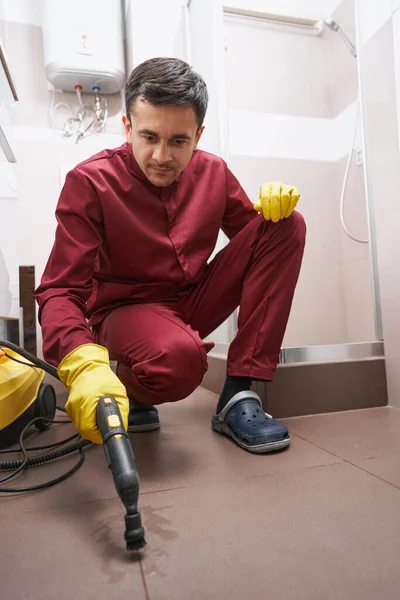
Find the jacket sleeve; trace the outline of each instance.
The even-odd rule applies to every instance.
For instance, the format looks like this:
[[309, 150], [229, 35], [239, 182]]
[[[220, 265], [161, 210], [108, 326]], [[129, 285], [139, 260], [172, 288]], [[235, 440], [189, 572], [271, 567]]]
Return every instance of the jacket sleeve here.
[[255, 210], [252, 203], [236, 178], [226, 166], [226, 188], [227, 198], [225, 211], [221, 228], [230, 240], [252, 220], [259, 216]]
[[82, 344], [95, 343], [86, 319], [86, 304], [92, 290], [92, 278], [98, 249], [103, 241], [103, 232], [102, 209], [96, 192], [90, 181], [77, 168], [68, 173], [56, 210], [57, 227], [54, 244], [39, 286], [34, 294], [39, 306], [39, 319], [42, 329], [44, 358], [53, 365], [58, 365], [67, 354]]

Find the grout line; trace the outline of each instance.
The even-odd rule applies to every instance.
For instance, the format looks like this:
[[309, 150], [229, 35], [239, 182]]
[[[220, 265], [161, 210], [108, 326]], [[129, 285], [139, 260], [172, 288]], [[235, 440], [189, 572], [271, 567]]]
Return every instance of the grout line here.
[[[192, 484], [175, 486], [167, 488], [150, 490], [144, 491], [139, 493], [139, 500], [150, 494], [161, 494], [167, 492], [188, 489], [192, 489], [197, 487], [212, 486], [224, 483], [254, 479], [265, 477], [270, 477], [284, 475], [288, 473], [299, 472], [311, 469], [327, 467], [348, 462], [340, 457], [335, 457], [340, 460], [334, 463], [311, 465], [298, 468], [293, 468], [282, 471], [269, 472], [247, 476], [198, 482]], [[15, 514], [22, 515], [20, 516], [37, 512], [50, 511], [55, 511], [59, 509], [75, 506], [80, 506], [120, 499], [117, 494], [107, 497], [62, 504], [56, 504], [52, 506], [36, 507], [32, 509], [23, 511]], [[0, 516], [0, 520], [4, 518], [4, 516]], [[140, 513], [140, 504], [139, 511]]]
[[368, 456], [362, 457], [355, 460], [363, 461], [377, 459], [391, 457], [400, 455], [400, 451], [395, 451], [397, 452], [392, 452], [387, 454], [379, 455]]
[[[400, 489], [400, 485], [396, 485], [369, 471], [354, 463], [349, 460], [339, 456], [329, 451], [314, 443], [309, 441], [302, 437], [297, 434], [293, 434], [296, 435], [303, 440], [328, 453], [336, 457], [342, 459], [343, 463], [348, 464], [383, 482], [388, 484], [396, 489]], [[385, 456], [394, 456], [397, 454], [390, 454]], [[371, 460], [369, 459], [358, 459], [361, 460]], [[370, 457], [373, 458], [382, 458], [380, 457]], [[335, 464], [340, 464], [339, 462]]]
[[372, 473], [355, 464], [347, 462], [356, 468], [377, 479], [399, 490], [400, 490], [400, 486], [399, 486], [388, 481], [379, 476]]
[[349, 462], [347, 460], [340, 456], [332, 452], [313, 442], [303, 437], [297, 433], [293, 433], [293, 435], [314, 446], [319, 449], [320, 449], [337, 458], [345, 462]]
[[151, 494], [162, 494], [168, 492], [172, 492], [182, 490], [187, 490], [199, 487], [211, 486], [217, 484], [221, 482], [223, 483], [227, 481], [235, 481], [233, 480], [221, 480], [219, 481], [207, 481], [209, 482], [203, 481], [198, 483], [194, 483], [187, 485], [183, 485], [175, 487], [166, 488], [150, 490], [144, 492], [140, 492], [139, 498], [144, 497]]
[[[324, 449], [322, 447], [312, 443], [296, 434], [301, 439], [320, 449], [338, 459], [338, 462], [329, 463], [305, 466], [298, 468], [293, 468], [282, 471], [269, 472], [247, 476], [198, 482], [193, 484], [176, 486], [166, 488], [149, 490], [140, 492], [139, 498], [143, 498], [150, 494], [160, 494], [168, 492], [207, 486], [212, 486], [217, 484], [254, 479], [265, 477], [270, 477], [284, 475], [288, 473], [299, 472], [311, 469], [322, 468], [342, 464], [348, 464], [357, 468], [400, 490], [400, 487], [387, 481], [352, 462]], [[78, 506], [118, 499], [118, 495], [113, 495], [108, 497], [91, 500], [84, 500], [80, 502], [67, 503], [63, 504], [56, 504], [53, 506], [37, 507], [30, 510], [23, 511], [18, 515], [22, 515], [45, 511], [50, 511], [73, 506]], [[5, 516], [0, 516], [1, 520]]]
[[341, 415], [346, 414], [357, 413], [367, 411], [376, 411], [382, 409], [396, 409], [396, 407], [391, 406], [386, 404], [386, 405], [367, 407], [356, 408], [347, 410], [331, 411], [311, 414], [299, 415], [288, 417], [284, 417], [278, 418], [283, 421], [310, 419], [319, 417]]
[[291, 473], [298, 473], [305, 470], [328, 467], [346, 463], [339, 456], [339, 461], [329, 463], [313, 465], [297, 468], [293, 468], [282, 471], [277, 471], [232, 478], [206, 481], [202, 481], [197, 483], [162, 489], [150, 490], [144, 492], [140, 492], [140, 497], [152, 494], [160, 494], [165, 492], [209, 486], [218, 485], [222, 483], [233, 483], [237, 481], [241, 481], [266, 477], [281, 476]]
[[[354, 466], [358, 466], [349, 459], [346, 459], [323, 447], [298, 434], [299, 433], [294, 433], [291, 435], [295, 436], [325, 452], [340, 459], [345, 462]], [[399, 451], [377, 456], [372, 456], [362, 457], [358, 459], [353, 460], [370, 460], [378, 458], [383, 458], [393, 456], [400, 456], [400, 451]]]
[[[81, 506], [94, 503], [105, 502], [115, 499], [120, 499], [117, 494], [103, 498], [99, 498], [92, 500], [85, 500], [77, 502], [63, 503], [62, 504], [58, 503], [49, 506], [39, 507], [24, 511], [15, 513], [15, 516], [20, 515], [30, 514], [35, 512], [50, 511], [55, 511], [59, 509], [76, 506]], [[0, 515], [0, 519], [2, 519], [4, 515]]]
[[[198, 483], [168, 487], [168, 488], [149, 490], [140, 492], [140, 498], [150, 494], [159, 494], [171, 491], [195, 488], [201, 486], [211, 486], [217, 484], [272, 476], [289, 473], [298, 472], [309, 469], [327, 467], [338, 464], [349, 464], [400, 490], [400, 486], [393, 484], [352, 462], [303, 437], [295, 433], [292, 436], [297, 437], [332, 456], [338, 459], [338, 462], [333, 463], [312, 465], [296, 468], [290, 468], [286, 470], [269, 472], [247, 476], [224, 479], [220, 479], [215, 481], [202, 481]], [[50, 510], [73, 506], [80, 506], [97, 502], [104, 502], [108, 500], [118, 499], [118, 495], [117, 494], [102, 498], [98, 498], [91, 500], [84, 500], [80, 502], [76, 502], [61, 504], [56, 504], [53, 506], [38, 507], [17, 513], [21, 515]], [[368, 460], [371, 458], [382, 458], [380, 457], [371, 457], [359, 460]], [[396, 453], [382, 456], [393, 456], [400, 453]]]
[[[94, 503], [106, 502], [112, 500], [119, 500], [119, 497], [117, 493], [103, 498], [98, 498], [91, 500], [84, 500], [76, 502], [57, 503], [53, 505], [41, 507], [37, 507], [19, 512], [14, 513], [20, 515], [20, 516], [37, 512], [48, 511], [55, 511], [59, 509], [75, 506], [77, 507]], [[147, 494], [155, 493], [159, 493], [181, 489], [185, 489], [189, 487], [195, 487], [193, 486], [178, 486], [159, 490], [152, 490], [141, 492], [139, 497], [145, 496]], [[4, 504], [9, 498], [4, 497]], [[4, 515], [0, 515], [0, 520], [6, 516]], [[0, 496], [0, 508], [2, 499], [3, 500]]]
[[149, 593], [146, 579], [143, 566], [143, 557], [141, 556], [139, 561], [139, 565], [142, 581], [146, 600], [150, 600], [150, 596]]
[[[141, 496], [145, 496], [149, 494], [154, 494], [161, 493], [178, 490], [188, 489], [194, 487], [198, 485], [204, 485], [204, 482], [200, 484], [184, 485], [173, 487], [160, 489], [150, 490], [142, 492], [139, 493], [139, 499]], [[209, 483], [213, 483], [215, 482], [211, 482]]]

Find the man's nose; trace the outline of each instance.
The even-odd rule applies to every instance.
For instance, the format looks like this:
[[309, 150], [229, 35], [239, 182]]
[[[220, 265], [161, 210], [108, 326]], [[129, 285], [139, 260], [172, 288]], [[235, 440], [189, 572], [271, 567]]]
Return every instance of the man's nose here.
[[167, 142], [160, 141], [154, 149], [152, 158], [160, 165], [167, 163], [171, 160], [171, 152]]

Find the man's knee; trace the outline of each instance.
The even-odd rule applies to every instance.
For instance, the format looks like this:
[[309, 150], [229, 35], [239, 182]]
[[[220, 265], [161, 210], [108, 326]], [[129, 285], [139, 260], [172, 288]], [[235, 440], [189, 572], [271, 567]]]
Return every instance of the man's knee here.
[[270, 236], [281, 238], [283, 240], [304, 245], [306, 234], [306, 224], [303, 216], [299, 211], [294, 211], [290, 217], [282, 219], [276, 223], [262, 219], [259, 220], [255, 219], [251, 222], [251, 227], [262, 227], [263, 235], [257, 235], [257, 240], [270, 246]]
[[200, 384], [207, 369], [207, 364], [206, 353], [204, 349], [203, 344], [199, 345], [194, 339], [187, 335], [187, 339], [183, 340], [176, 344], [172, 344], [164, 351], [163, 355], [160, 359], [160, 367], [165, 369], [166, 375], [165, 379], [164, 392], [166, 395], [166, 401], [172, 401], [184, 399], [192, 393]]
[[[273, 224], [268, 222], [269, 231], [273, 234], [275, 230], [277, 236], [281, 238], [281, 241], [284, 245], [302, 252], [304, 248], [306, 237], [306, 224], [303, 215], [297, 211], [294, 211], [290, 217], [281, 220], [277, 223]], [[267, 235], [265, 239], [267, 240]]]
[[306, 225], [305, 220], [302, 214], [295, 210], [290, 217], [285, 220], [290, 229], [291, 233], [290, 237], [293, 243], [297, 246], [304, 247], [306, 236]]
[[133, 385], [137, 388], [136, 396], [138, 401], [154, 404], [182, 400], [191, 394], [200, 384], [207, 369], [206, 346], [201, 340], [197, 341], [188, 334], [175, 340], [166, 340], [161, 348], [155, 352], [153, 357], [148, 360], [132, 365], [132, 375], [135, 381]]

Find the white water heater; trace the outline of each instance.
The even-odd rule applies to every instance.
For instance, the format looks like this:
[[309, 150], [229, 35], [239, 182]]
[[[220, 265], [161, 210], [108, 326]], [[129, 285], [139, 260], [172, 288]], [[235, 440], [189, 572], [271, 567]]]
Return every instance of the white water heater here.
[[112, 94], [121, 90], [125, 82], [124, 51], [122, 6], [120, 0], [42, 0], [42, 18], [44, 51], [47, 79], [57, 89], [74, 92], [75, 86], [81, 86], [83, 93], [92, 91], [93, 86], [100, 87], [100, 94]]

